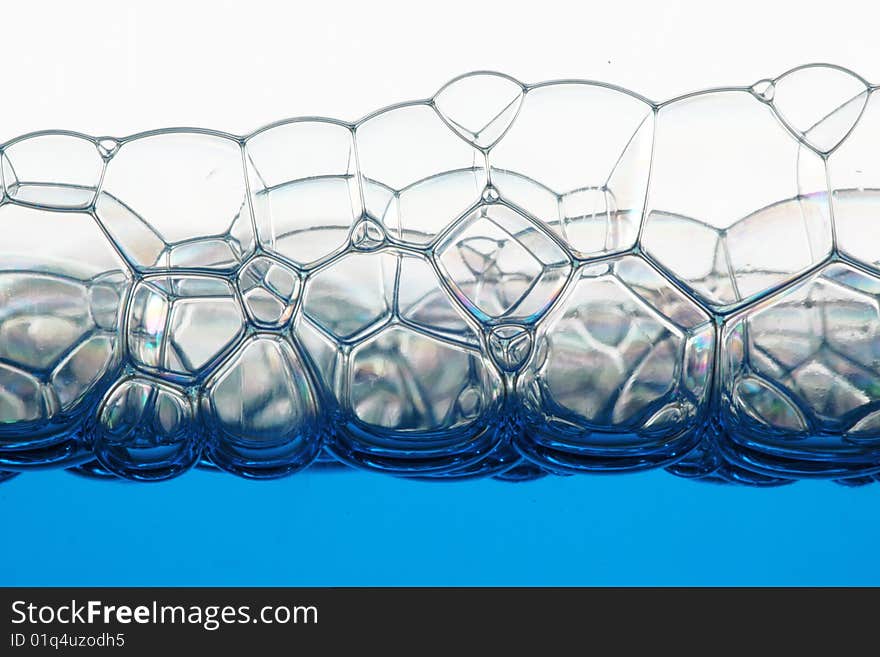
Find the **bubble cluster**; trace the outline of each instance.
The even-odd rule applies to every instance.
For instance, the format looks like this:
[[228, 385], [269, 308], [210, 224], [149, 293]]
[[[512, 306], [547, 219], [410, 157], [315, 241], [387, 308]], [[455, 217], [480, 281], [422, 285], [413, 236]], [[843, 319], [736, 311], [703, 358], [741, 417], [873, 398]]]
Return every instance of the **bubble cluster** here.
[[200, 129], [166, 129], [119, 138], [55, 130], [28, 134], [0, 145], [0, 481], [31, 469], [60, 466], [83, 476], [157, 482], [203, 466], [258, 480], [336, 464], [431, 480], [488, 476], [520, 482], [549, 474], [665, 468], [674, 476], [769, 487], [816, 476], [858, 486], [880, 477], [880, 99], [877, 87], [841, 67], [813, 63], [749, 85], [706, 90], [659, 103], [606, 83], [572, 80], [526, 85], [504, 74], [478, 71], [452, 80], [429, 99], [392, 105], [353, 123], [321, 118], [290, 119], [241, 136]]

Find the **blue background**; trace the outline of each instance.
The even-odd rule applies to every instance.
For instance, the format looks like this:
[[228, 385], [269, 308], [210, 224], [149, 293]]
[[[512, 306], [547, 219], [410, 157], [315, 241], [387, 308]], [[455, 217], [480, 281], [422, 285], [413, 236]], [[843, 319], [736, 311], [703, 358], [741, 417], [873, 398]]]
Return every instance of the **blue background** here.
[[854, 489], [811, 480], [775, 490], [729, 487], [682, 480], [660, 471], [632, 475], [557, 477], [517, 484], [489, 481], [446, 483], [416, 482], [360, 472], [303, 473], [277, 482], [254, 482], [201, 470], [163, 484], [130, 484], [87, 480], [64, 473], [47, 471], [23, 475], [0, 485], [0, 585], [762, 585], [880, 584], [878, 557], [880, 484]]

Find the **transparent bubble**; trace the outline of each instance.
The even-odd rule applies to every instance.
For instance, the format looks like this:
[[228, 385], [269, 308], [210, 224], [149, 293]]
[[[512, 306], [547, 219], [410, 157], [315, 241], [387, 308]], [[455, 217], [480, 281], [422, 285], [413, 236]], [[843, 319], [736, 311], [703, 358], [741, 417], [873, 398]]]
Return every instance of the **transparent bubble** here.
[[238, 285], [244, 307], [250, 321], [259, 326], [269, 328], [282, 327], [290, 321], [297, 304], [301, 288], [301, 281], [298, 273], [286, 265], [265, 256], [260, 256], [247, 263], [238, 273]]
[[351, 255], [339, 261], [341, 270], [355, 275], [342, 275], [339, 270], [325, 269], [316, 275], [306, 293], [303, 317], [294, 334], [314, 363], [322, 386], [335, 404], [340, 429], [332, 448], [340, 457], [365, 466], [407, 474], [426, 474], [483, 459], [500, 438], [501, 381], [493, 365], [482, 356], [476, 331], [442, 285], [435, 271], [425, 259], [404, 252], [388, 251]]
[[146, 481], [165, 480], [182, 474], [197, 462], [201, 449], [201, 442], [191, 401], [183, 389], [148, 378], [134, 377], [122, 381], [105, 397], [99, 410], [92, 437], [95, 453], [101, 465], [111, 472], [125, 478]]
[[254, 249], [254, 237], [240, 144], [226, 137], [199, 131], [175, 130], [138, 136], [122, 143], [107, 164], [100, 194], [96, 204], [96, 216], [133, 266], [144, 271], [171, 268], [198, 268], [228, 270], [235, 268]]
[[365, 211], [382, 225], [386, 234], [409, 244], [426, 246], [479, 199], [487, 181], [484, 157], [478, 148], [462, 139], [428, 103], [413, 103], [380, 112], [368, 118], [356, 127], [355, 135]]
[[94, 201], [103, 172], [104, 164], [98, 147], [94, 141], [83, 136], [60, 132], [46, 132], [15, 140], [4, 149], [2, 165], [7, 194], [17, 203], [43, 208], [62, 209], [87, 209]]
[[496, 320], [532, 322], [540, 318], [562, 290], [570, 270], [569, 258], [559, 245], [545, 233], [539, 225], [514, 208], [498, 204], [481, 206], [462, 219], [438, 246], [436, 257], [439, 267], [461, 301], [476, 318], [482, 321]]
[[722, 340], [721, 380], [722, 418], [731, 438], [769, 460], [779, 458], [778, 470], [786, 469], [794, 475], [827, 469], [838, 475], [854, 469], [873, 467], [880, 452], [880, 424], [876, 416], [876, 405], [880, 398], [880, 317], [878, 310], [880, 280], [852, 267], [837, 264], [828, 266], [793, 287], [746, 310], [726, 327]]
[[25, 466], [45, 461], [61, 463], [79, 453], [81, 427], [119, 367], [121, 358], [118, 326], [129, 284], [128, 272], [90, 214], [70, 211], [56, 212], [13, 204], [0, 205], [0, 338], [0, 463]]
[[705, 92], [663, 105], [656, 116], [659, 128], [655, 142], [650, 188], [642, 241], [645, 252], [713, 310], [726, 313], [792, 281], [831, 254], [832, 230], [823, 158], [798, 142], [778, 121], [772, 109], [746, 91]]
[[327, 120], [295, 120], [282, 123], [257, 132], [246, 140], [245, 146], [252, 205], [260, 244], [268, 251], [299, 265], [314, 264], [345, 248], [351, 228], [362, 215], [360, 185], [357, 176], [352, 128], [336, 122]]
[[204, 386], [202, 409], [208, 434], [207, 454], [213, 464], [231, 472], [249, 477], [264, 478], [290, 474], [310, 464], [322, 447], [321, 420], [314, 386], [294, 347], [284, 338], [277, 336], [256, 336], [241, 346]]
[[658, 466], [694, 480], [767, 487], [816, 476], [859, 487], [880, 478], [880, 155], [880, 102], [875, 84], [832, 64], [810, 64], [742, 86], [705, 90], [659, 103], [599, 81], [524, 84], [504, 74], [484, 71], [459, 76], [426, 99], [385, 107], [355, 122], [313, 117], [284, 120], [243, 136], [190, 128], [96, 137], [58, 130], [28, 134], [0, 144], [0, 480], [21, 469], [53, 466], [98, 479], [163, 480], [197, 465], [250, 478], [268, 478], [344, 464], [427, 480], [493, 477], [512, 482], [583, 471], [629, 471]]
[[[581, 269], [570, 291], [539, 332], [538, 345], [519, 385], [530, 436], [523, 448], [548, 467], [567, 469], [606, 469], [648, 467], [692, 448], [708, 409], [707, 393], [714, 347], [714, 329], [711, 318], [637, 257], [625, 257]], [[697, 352], [695, 367], [686, 367], [688, 347]]]
[[244, 332], [244, 319], [231, 284], [226, 279], [204, 276], [155, 276], [144, 279], [133, 291], [128, 316], [128, 350], [134, 364], [157, 375], [174, 380], [186, 381], [200, 377], [218, 364], [220, 357], [232, 347]]

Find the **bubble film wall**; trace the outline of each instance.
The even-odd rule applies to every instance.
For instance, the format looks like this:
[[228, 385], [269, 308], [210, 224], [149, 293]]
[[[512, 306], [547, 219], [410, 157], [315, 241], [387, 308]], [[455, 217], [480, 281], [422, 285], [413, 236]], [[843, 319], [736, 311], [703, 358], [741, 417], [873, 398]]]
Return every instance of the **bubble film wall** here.
[[386, 107], [353, 124], [319, 117], [284, 120], [243, 137], [202, 129], [166, 129], [115, 139], [54, 130], [29, 134], [0, 145], [0, 479], [46, 467], [62, 467], [86, 476], [161, 481], [200, 465], [255, 479], [289, 475], [305, 469], [351, 466], [429, 480], [487, 476], [516, 481], [552, 474], [667, 468], [674, 475], [750, 485], [774, 485], [819, 476], [855, 486], [877, 479], [880, 460], [880, 92], [860, 77], [834, 65], [808, 65], [749, 86], [713, 89], [658, 103], [607, 83], [564, 81], [525, 85], [502, 73], [476, 72], [453, 80], [430, 99]]

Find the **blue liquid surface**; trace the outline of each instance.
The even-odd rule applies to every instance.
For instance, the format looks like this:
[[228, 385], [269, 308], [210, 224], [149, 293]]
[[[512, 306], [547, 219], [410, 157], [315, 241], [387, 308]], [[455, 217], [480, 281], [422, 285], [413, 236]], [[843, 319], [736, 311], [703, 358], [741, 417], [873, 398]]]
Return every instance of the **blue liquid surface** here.
[[711, 485], [677, 478], [660, 471], [614, 476], [551, 477], [517, 485], [489, 480], [467, 481], [449, 485], [412, 481], [366, 472], [308, 473], [260, 484], [201, 470], [162, 484], [142, 485], [90, 481], [57, 471], [20, 476], [0, 487], [4, 532], [0, 547], [0, 585], [820, 585], [880, 585], [878, 501], [877, 487], [849, 488], [811, 480], [773, 489]]

